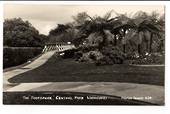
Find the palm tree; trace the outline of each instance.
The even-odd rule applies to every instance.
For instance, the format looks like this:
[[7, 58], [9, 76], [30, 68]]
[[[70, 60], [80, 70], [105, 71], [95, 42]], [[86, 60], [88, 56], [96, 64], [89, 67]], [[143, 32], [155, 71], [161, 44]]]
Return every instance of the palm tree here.
[[121, 44], [123, 45], [123, 52], [126, 53], [126, 44], [125, 40], [124, 40], [127, 33], [128, 33], [129, 29], [134, 28], [134, 24], [131, 18], [128, 18], [130, 17], [126, 14], [128, 13], [122, 14], [120, 14], [116, 12], [115, 13], [117, 16], [116, 17], [111, 19], [111, 23], [108, 24], [114, 25], [112, 29], [111, 30], [112, 33], [115, 34], [115, 39], [114, 37], [115, 43], [115, 47], [117, 44], [117, 40], [121, 40]]
[[[98, 16], [92, 17], [87, 14], [86, 15], [86, 19], [83, 24], [81, 24], [78, 28], [83, 37], [80, 37], [85, 40], [86, 39], [91, 45], [95, 44], [96, 46], [96, 43], [99, 50], [100, 50], [111, 42], [114, 46], [121, 45], [123, 45], [123, 50], [124, 54], [126, 52], [126, 48], [127, 42], [129, 42], [137, 44], [137, 49], [139, 54], [141, 54], [141, 45], [143, 42], [147, 44], [146, 47], [148, 52], [150, 53], [152, 52], [152, 48], [153, 38], [156, 36], [160, 37], [160, 32], [162, 32], [161, 29], [159, 20], [157, 18], [158, 14], [154, 13], [151, 15], [146, 14], [148, 13], [142, 12], [138, 12], [133, 16], [135, 17], [131, 18], [126, 14], [118, 14], [116, 11], [115, 13], [117, 16], [113, 18], [110, 18], [112, 13], [115, 10], [111, 10], [111, 11], [107, 13], [102, 17]], [[122, 41], [120, 45], [120, 42], [117, 41]]]
[[87, 14], [88, 19], [84, 22], [85, 23], [79, 26], [78, 25], [78, 29], [79, 29], [81, 34], [85, 36], [86, 36], [86, 38], [84, 37], [85, 39], [83, 40], [87, 40], [87, 42], [91, 45], [95, 45], [100, 50], [105, 46], [107, 46], [109, 42], [109, 40], [112, 40], [114, 36], [111, 32], [110, 29], [112, 29], [113, 25], [109, 19], [111, 15], [112, 11], [111, 11], [107, 13], [102, 17], [98, 16], [92, 17]]
[[143, 41], [145, 41], [148, 52], [151, 53], [152, 51], [152, 46], [153, 38], [156, 34], [156, 36], [160, 36], [160, 32], [161, 32], [159, 24], [157, 22], [157, 18], [153, 15], [150, 16], [144, 12], [138, 12], [134, 15], [136, 16], [131, 20], [131, 25], [133, 25], [129, 27], [130, 29], [130, 30], [127, 35], [125, 39], [125, 41], [130, 40], [132, 38], [136, 37], [135, 42], [137, 43], [138, 47], [138, 53], [141, 54], [141, 45]]
[[[92, 17], [87, 14], [86, 13], [87, 20], [80, 26], [78, 26], [78, 28], [80, 31], [82, 35], [86, 36], [87, 39], [89, 43], [96, 43], [98, 46], [99, 50], [106, 46], [111, 44], [115, 46], [119, 45], [117, 41], [121, 41], [124, 38], [127, 31], [130, 28], [134, 27], [132, 23], [130, 18], [126, 15], [128, 14], [119, 14], [113, 10], [112, 10], [108, 12], [102, 17], [98, 16]], [[113, 11], [117, 16], [114, 18], [110, 18]], [[125, 54], [125, 44], [123, 44], [123, 50]], [[100, 37], [97, 37], [98, 36]]]

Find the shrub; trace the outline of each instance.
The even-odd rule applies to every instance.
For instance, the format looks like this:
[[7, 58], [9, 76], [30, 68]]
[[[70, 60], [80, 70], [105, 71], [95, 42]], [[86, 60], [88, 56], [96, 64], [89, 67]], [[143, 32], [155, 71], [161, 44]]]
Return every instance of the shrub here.
[[78, 50], [80, 50], [85, 53], [91, 51], [95, 51], [96, 50], [96, 46], [91, 45], [87, 44], [85, 45], [83, 45], [79, 46]]
[[[97, 65], [109, 65], [118, 64], [122, 64], [125, 58], [125, 54], [117, 47], [109, 46], [103, 48], [102, 50], [98, 51], [99, 50], [93, 47], [87, 46], [83, 46], [78, 49], [81, 49], [81, 51], [78, 51], [76, 54], [77, 59], [75, 59], [81, 62], [92, 62], [96, 64]], [[89, 51], [90, 50], [92, 51]]]
[[80, 57], [79, 61], [84, 62], [94, 62], [102, 58], [103, 56], [101, 52], [97, 51], [90, 51], [86, 53], [83, 53], [82, 57]]
[[83, 53], [82, 57], [77, 61], [84, 62], [93, 62], [93, 61], [89, 56], [89, 52], [85, 53]]
[[134, 59], [135, 60], [131, 61], [131, 64], [164, 64], [165, 62], [165, 57], [163, 53], [163, 55], [158, 53], [152, 53], [152, 54], [140, 56], [141, 57]]
[[104, 56], [104, 57], [96, 61], [95, 63], [97, 66], [102, 65], [112, 65], [113, 64], [111, 60], [108, 56]]
[[95, 61], [100, 59], [103, 58], [103, 54], [101, 52], [97, 51], [90, 51], [89, 54], [89, 58]]
[[82, 51], [79, 51], [75, 52], [75, 53], [74, 57], [77, 62], [83, 55], [83, 52]]
[[103, 55], [104, 56], [96, 61], [96, 65], [106, 65], [109, 64], [107, 65], [118, 64], [122, 64], [125, 58], [125, 54], [121, 51], [120, 51], [118, 47], [113, 47], [109, 46], [109, 47], [102, 48], [104, 49], [101, 51]]
[[66, 50], [61, 53], [63, 53], [65, 54], [61, 57], [65, 59], [68, 58], [74, 58], [75, 57], [75, 53], [79, 50], [75, 49], [68, 49], [70, 50]]
[[23, 63], [28, 61], [30, 59], [36, 56], [42, 52], [42, 49], [41, 48], [25, 47], [4, 47], [3, 50], [3, 68], [5, 68], [13, 66], [19, 65]]

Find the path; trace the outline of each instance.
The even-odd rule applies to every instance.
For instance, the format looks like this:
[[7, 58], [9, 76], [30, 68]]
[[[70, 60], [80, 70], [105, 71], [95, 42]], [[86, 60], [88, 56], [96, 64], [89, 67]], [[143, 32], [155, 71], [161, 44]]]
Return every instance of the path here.
[[136, 98], [139, 100], [162, 105], [164, 104], [164, 88], [163, 86], [159, 86], [142, 84], [125, 83], [109, 82], [54, 82], [52, 83], [23, 83], [16, 86], [7, 90], [8, 92], [15, 91], [23, 92], [24, 91], [31, 91], [35, 92], [40, 91], [46, 91], [44, 92], [50, 91], [48, 92], [57, 91], [76, 92], [83, 92], [88, 93], [103, 94], [117, 96], [119, 96], [123, 98], [129, 98], [131, 97]]
[[4, 75], [3, 78], [3, 87], [4, 91], [10, 86], [14, 85], [18, 85], [16, 84], [7, 82], [9, 81], [7, 80], [15, 76], [23, 73], [34, 69], [44, 64], [56, 51], [50, 51], [46, 53], [41, 55], [41, 56], [31, 63], [23, 67], [10, 71], [4, 72], [3, 75]]

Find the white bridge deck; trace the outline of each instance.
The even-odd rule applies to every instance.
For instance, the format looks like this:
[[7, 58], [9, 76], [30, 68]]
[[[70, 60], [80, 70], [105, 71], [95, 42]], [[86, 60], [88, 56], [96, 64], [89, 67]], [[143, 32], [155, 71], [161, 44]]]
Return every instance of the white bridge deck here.
[[76, 47], [72, 44], [68, 44], [58, 43], [49, 43], [51, 44], [46, 44], [44, 47], [43, 52], [42, 50], [43, 53], [54, 50], [61, 52], [59, 51], [65, 51], [66, 50], [75, 48]]

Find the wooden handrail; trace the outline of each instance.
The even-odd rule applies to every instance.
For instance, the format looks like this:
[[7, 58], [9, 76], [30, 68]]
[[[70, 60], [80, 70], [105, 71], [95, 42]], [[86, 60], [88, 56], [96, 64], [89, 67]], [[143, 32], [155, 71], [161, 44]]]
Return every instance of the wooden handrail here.
[[44, 47], [43, 51], [41, 52], [44, 53], [50, 51], [56, 50], [57, 52], [61, 52], [66, 50], [75, 48], [76, 47], [72, 44], [60, 43], [47, 43]]

